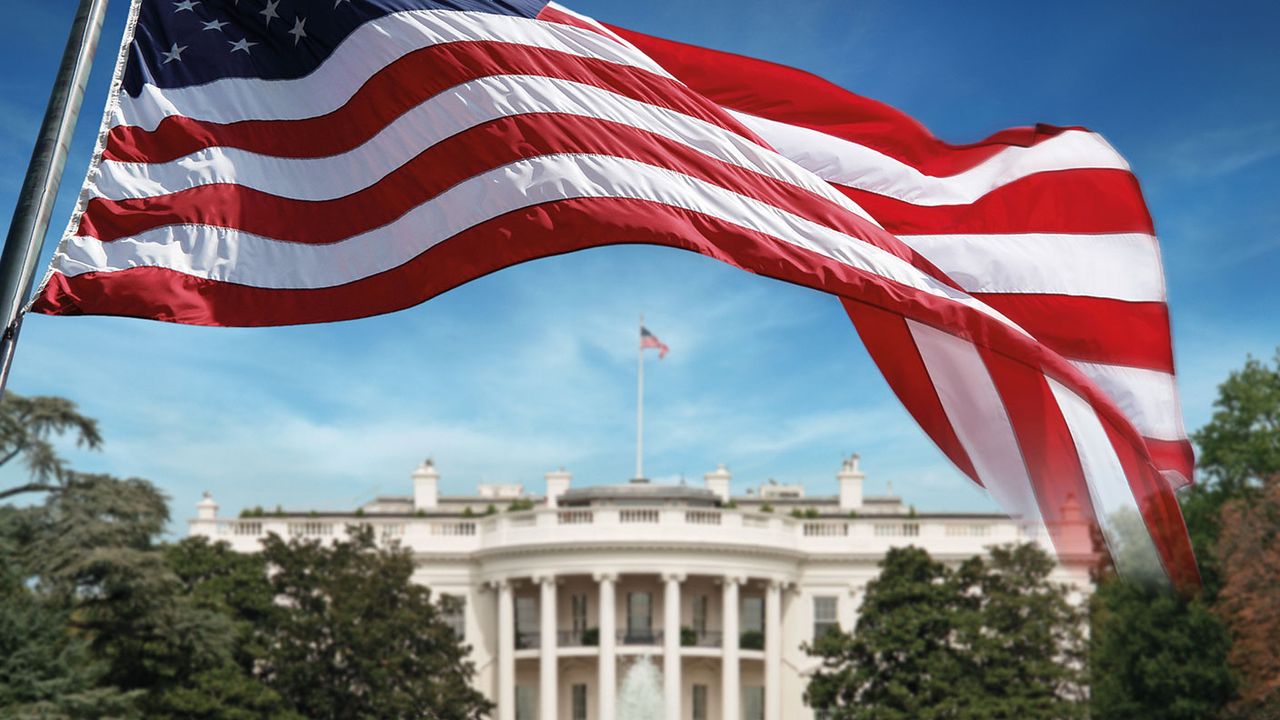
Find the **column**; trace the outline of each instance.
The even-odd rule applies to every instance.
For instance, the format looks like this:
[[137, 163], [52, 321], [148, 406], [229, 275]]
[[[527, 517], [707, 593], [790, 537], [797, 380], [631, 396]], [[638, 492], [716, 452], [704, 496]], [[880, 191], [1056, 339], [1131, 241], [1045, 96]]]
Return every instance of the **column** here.
[[680, 583], [684, 581], [685, 574], [667, 573], [662, 576], [665, 584], [664, 605], [664, 655], [663, 666], [665, 709], [665, 718], [676, 719], [682, 717], [681, 640], [680, 604], [681, 600]]
[[539, 691], [540, 713], [540, 720], [554, 720], [558, 717], [557, 636], [557, 595], [556, 578], [552, 575], [545, 575], [538, 578], [541, 587], [540, 604], [540, 687]]
[[595, 573], [594, 578], [599, 585], [598, 629], [599, 633], [598, 684], [598, 702], [597, 717], [602, 718], [614, 718], [615, 714], [617, 685], [616, 676], [616, 602], [615, 597], [617, 573]]
[[739, 627], [739, 586], [745, 579], [737, 576], [727, 576], [723, 579], [722, 614], [722, 671], [721, 704], [722, 720], [740, 720], [740, 699], [741, 695], [739, 651], [740, 632]]
[[765, 704], [764, 713], [765, 720], [782, 720], [781, 675], [782, 649], [781, 598], [782, 583], [775, 580], [768, 583], [765, 599], [765, 617], [764, 700]]
[[494, 582], [498, 592], [497, 612], [498, 616], [498, 627], [497, 700], [498, 720], [515, 720], [515, 659], [514, 655], [515, 633], [514, 601], [510, 581], [504, 579]]

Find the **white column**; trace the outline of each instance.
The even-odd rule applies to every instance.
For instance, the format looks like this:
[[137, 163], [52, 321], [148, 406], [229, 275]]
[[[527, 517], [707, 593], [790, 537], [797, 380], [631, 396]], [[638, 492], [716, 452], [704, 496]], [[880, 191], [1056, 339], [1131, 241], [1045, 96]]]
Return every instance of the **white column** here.
[[665, 709], [665, 717], [671, 720], [677, 720], [681, 717], [682, 703], [680, 611], [681, 594], [680, 583], [684, 581], [686, 575], [675, 573], [665, 573], [663, 579], [665, 584], [664, 605], [664, 655], [663, 666]]
[[735, 576], [727, 576], [723, 579], [722, 610], [722, 693], [721, 702], [722, 720], [740, 720], [740, 699], [741, 695], [739, 651], [739, 586], [745, 579]]
[[538, 578], [541, 586], [540, 605], [540, 688], [539, 693], [540, 709], [540, 720], [555, 720], [558, 716], [558, 706], [557, 691], [558, 687], [557, 666], [557, 597], [556, 578], [552, 575], [545, 575]]
[[598, 630], [599, 634], [598, 685], [598, 702], [597, 717], [613, 719], [615, 715], [617, 685], [616, 678], [616, 612], [615, 585], [618, 577], [616, 573], [596, 573], [594, 577], [599, 586]]
[[498, 629], [497, 700], [498, 720], [514, 720], [516, 715], [515, 700], [515, 661], [514, 654], [515, 634], [514, 601], [510, 581], [505, 579], [494, 582], [498, 592], [497, 612], [498, 616]]
[[765, 704], [764, 713], [765, 720], [782, 720], [781, 676], [782, 646], [781, 598], [782, 583], [772, 580], [768, 585], [765, 598], [765, 619], [764, 700]]

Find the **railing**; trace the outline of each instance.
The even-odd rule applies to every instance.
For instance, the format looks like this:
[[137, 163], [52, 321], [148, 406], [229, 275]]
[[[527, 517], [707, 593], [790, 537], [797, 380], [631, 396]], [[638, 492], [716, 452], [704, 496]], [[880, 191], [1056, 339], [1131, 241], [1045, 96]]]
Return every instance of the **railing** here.
[[843, 522], [837, 523], [805, 522], [803, 525], [803, 535], [807, 537], [829, 537], [846, 536], [850, 533], [848, 524]]
[[515, 637], [515, 649], [535, 649], [541, 647], [541, 637], [539, 632], [518, 632]]
[[334, 524], [323, 522], [292, 522], [288, 524], [288, 533], [290, 536], [319, 537], [325, 537], [333, 535], [334, 531]]
[[704, 630], [700, 631], [689, 628], [684, 628], [681, 632], [681, 645], [687, 647], [721, 647], [723, 635], [720, 631], [710, 631]]
[[661, 645], [663, 641], [663, 634], [661, 630], [625, 629], [627, 630], [618, 630], [616, 634], [618, 643], [622, 645]]
[[431, 535], [436, 536], [472, 536], [476, 535], [477, 526], [475, 522], [455, 522], [446, 521], [442, 522], [436, 522], [431, 524]]
[[659, 523], [660, 511], [656, 509], [623, 509], [619, 511], [619, 520], [623, 523]]
[[591, 647], [598, 646], [599, 638], [598, 628], [587, 628], [582, 630], [559, 631], [557, 634], [557, 642], [560, 647]]
[[260, 550], [259, 540], [272, 533], [285, 537], [333, 542], [347, 537], [350, 525], [370, 526], [381, 543], [397, 543], [416, 551], [463, 553], [528, 544], [606, 542], [661, 539], [693, 545], [701, 543], [738, 544], [812, 553], [870, 551], [921, 539], [936, 540], [952, 554], [978, 554], [989, 544], [1021, 541], [1028, 538], [1017, 522], [979, 517], [909, 518], [884, 516], [796, 518], [785, 515], [727, 508], [599, 506], [588, 508], [570, 507], [537, 509], [476, 518], [459, 517], [355, 516], [326, 515], [321, 517], [277, 516], [193, 520], [192, 533], [230, 542], [238, 551]]
[[593, 524], [594, 518], [592, 510], [562, 510], [557, 513], [558, 524], [565, 525]]
[[693, 510], [685, 511], [685, 523], [693, 525], [712, 525], [717, 526], [721, 525], [721, 513], [715, 511]]

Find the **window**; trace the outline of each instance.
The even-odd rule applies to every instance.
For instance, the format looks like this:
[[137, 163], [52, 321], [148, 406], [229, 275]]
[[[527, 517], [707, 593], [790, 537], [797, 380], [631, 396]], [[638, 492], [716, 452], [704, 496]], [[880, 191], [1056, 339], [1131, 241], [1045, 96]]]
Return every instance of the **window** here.
[[839, 629], [837, 605], [837, 598], [833, 596], [814, 596], [813, 601], [813, 640], [816, 641], [830, 631]]
[[764, 617], [763, 598], [756, 596], [743, 597], [741, 604], [741, 632], [758, 632], [762, 633], [764, 629], [763, 624]]
[[750, 650], [763, 650], [765, 642], [764, 633], [764, 599], [756, 595], [742, 598], [741, 605], [741, 622], [739, 644], [740, 648]]
[[587, 720], [587, 686], [584, 684], [574, 684], [571, 689], [572, 720]]
[[693, 597], [692, 608], [692, 627], [695, 632], [700, 635], [706, 633], [707, 627], [708, 599], [708, 595], [699, 595]]
[[653, 642], [651, 606], [651, 594], [647, 592], [633, 592], [627, 594], [627, 642], [645, 644]]
[[695, 684], [692, 688], [692, 720], [708, 720], [707, 707], [707, 685]]
[[465, 640], [465, 620], [466, 598], [460, 595], [441, 594], [440, 601], [442, 620], [455, 634], [459, 640]]
[[516, 688], [516, 712], [515, 714], [516, 720], [536, 720], [537, 716], [536, 691], [535, 687], [526, 685], [518, 685]]
[[743, 689], [742, 708], [742, 718], [745, 720], [763, 720], [764, 716], [764, 688], [760, 686], [745, 686]]
[[574, 594], [571, 599], [572, 605], [572, 618], [571, 616], [572, 629], [574, 637], [581, 637], [582, 633], [587, 629], [587, 605], [588, 599], [586, 595], [582, 595]]
[[540, 638], [539, 627], [538, 601], [536, 597], [530, 596], [517, 596], [515, 600], [515, 614], [516, 645], [517, 649], [536, 647]]

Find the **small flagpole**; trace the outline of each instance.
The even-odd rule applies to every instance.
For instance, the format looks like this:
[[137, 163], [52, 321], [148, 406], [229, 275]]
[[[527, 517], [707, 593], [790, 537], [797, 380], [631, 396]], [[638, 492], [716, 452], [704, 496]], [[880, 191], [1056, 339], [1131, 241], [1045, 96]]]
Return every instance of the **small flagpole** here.
[[14, 355], [24, 305], [28, 298], [56, 199], [63, 171], [107, 8], [107, 0], [81, 0], [74, 18], [58, 72], [14, 212], [0, 260], [0, 322], [4, 331], [0, 339], [0, 399], [3, 395]]
[[642, 334], [643, 330], [643, 314], [640, 314], [639, 327], [637, 338], [638, 346], [637, 375], [637, 427], [635, 480], [640, 480], [644, 479], [643, 470], [643, 384], [644, 351]]

